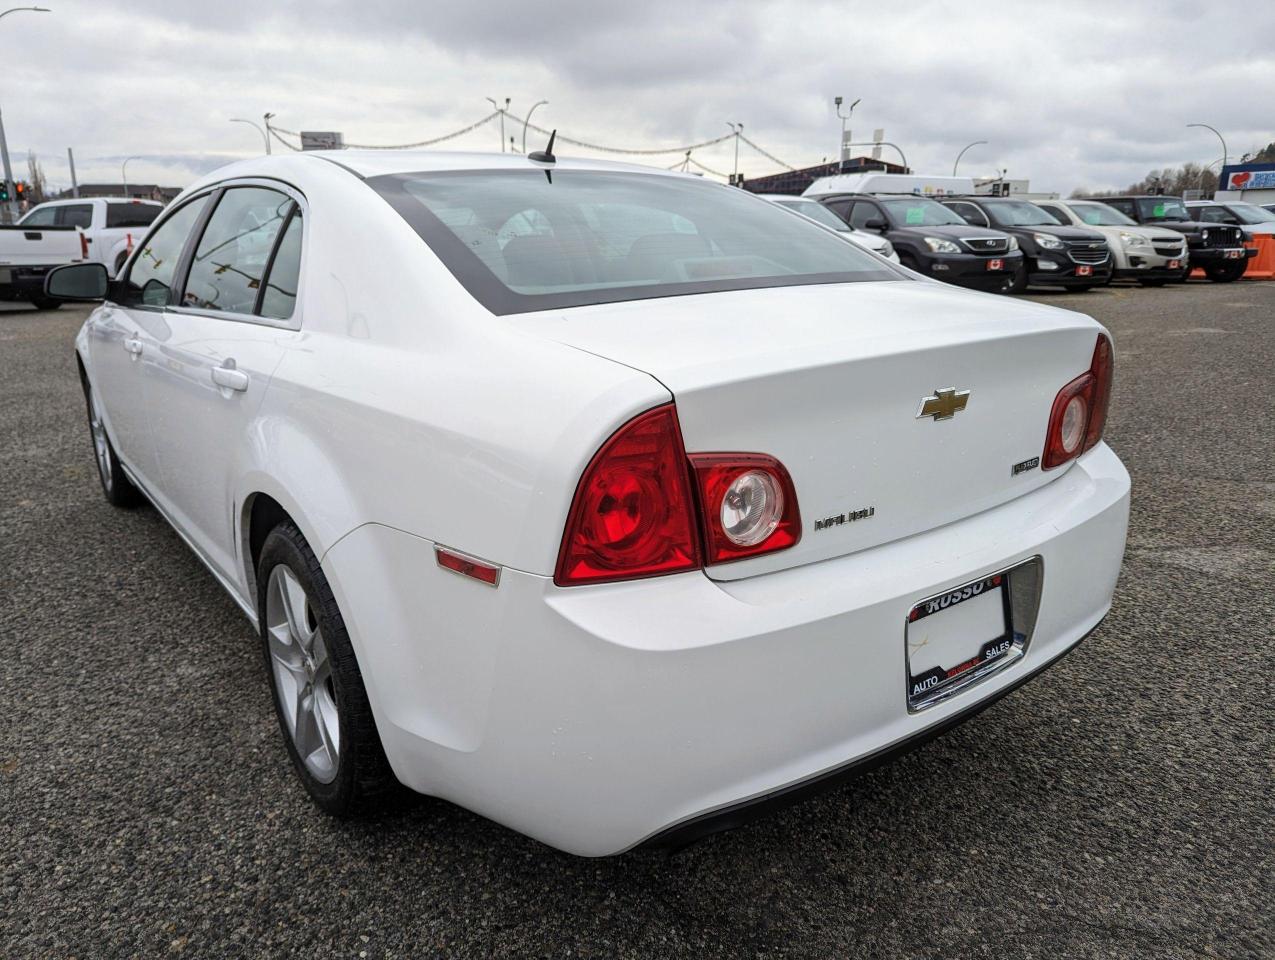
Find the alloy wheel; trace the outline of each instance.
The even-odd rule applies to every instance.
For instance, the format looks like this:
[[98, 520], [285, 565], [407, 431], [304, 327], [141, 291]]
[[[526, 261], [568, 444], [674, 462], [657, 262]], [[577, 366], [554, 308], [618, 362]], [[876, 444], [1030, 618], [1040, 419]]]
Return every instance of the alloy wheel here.
[[289, 735], [307, 772], [321, 783], [329, 783], [336, 777], [340, 752], [340, 727], [329, 654], [310, 599], [294, 573], [286, 564], [279, 563], [271, 571], [267, 587], [266, 624], [269, 652], [276, 698]]

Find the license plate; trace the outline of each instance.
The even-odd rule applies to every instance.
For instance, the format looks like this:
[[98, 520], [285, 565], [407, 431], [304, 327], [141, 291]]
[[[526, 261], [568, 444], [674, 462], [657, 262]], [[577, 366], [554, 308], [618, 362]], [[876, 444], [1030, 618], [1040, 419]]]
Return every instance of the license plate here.
[[908, 708], [916, 709], [977, 674], [981, 670], [1017, 651], [1009, 620], [1005, 574], [997, 574], [924, 601], [910, 610], [906, 632]]
[[1075, 272], [1075, 276], [1087, 277], [1092, 275], [1092, 267], [1087, 265], [1081, 265], [1076, 267]]
[[1181, 260], [1170, 260], [1167, 265], [1167, 268], [1171, 270], [1178, 270], [1181, 266]]
[[1227, 249], [1224, 256], [1228, 259], [1240, 259], [1243, 254], [1243, 251], [1239, 249]]
[[0, 268], [0, 283], [7, 284], [12, 282], [12, 271], [7, 268]]
[[987, 270], [992, 271], [999, 271], [1004, 269], [1004, 260], [998, 258], [987, 261]]

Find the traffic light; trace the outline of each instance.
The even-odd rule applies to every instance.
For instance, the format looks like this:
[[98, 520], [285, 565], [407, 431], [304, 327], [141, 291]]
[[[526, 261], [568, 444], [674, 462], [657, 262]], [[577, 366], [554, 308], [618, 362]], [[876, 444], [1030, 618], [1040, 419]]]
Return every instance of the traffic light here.
[[15, 183], [16, 199], [21, 202], [26, 196], [26, 183], [19, 181]]
[[0, 203], [7, 203], [10, 199], [7, 182], [0, 181]]

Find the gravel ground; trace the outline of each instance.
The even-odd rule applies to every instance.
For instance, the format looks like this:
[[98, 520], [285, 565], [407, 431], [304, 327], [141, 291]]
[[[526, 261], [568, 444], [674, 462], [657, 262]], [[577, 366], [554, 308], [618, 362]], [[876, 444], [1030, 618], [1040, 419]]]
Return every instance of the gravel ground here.
[[949, 736], [832, 794], [675, 854], [642, 852], [600, 861], [573, 859], [445, 803], [421, 799], [369, 821], [342, 825], [316, 813], [293, 778], [274, 720], [254, 635], [234, 605], [153, 510], [113, 511], [98, 492], [71, 345], [84, 311], [0, 310], [0, 957], [228, 956], [397, 957], [1275, 957], [1273, 697], [1275, 580], [1275, 283], [1198, 284], [1159, 290], [1124, 288], [1036, 298], [1093, 313], [1113, 330], [1119, 359], [1109, 439], [1135, 476], [1128, 558], [1109, 619], [1079, 652]]

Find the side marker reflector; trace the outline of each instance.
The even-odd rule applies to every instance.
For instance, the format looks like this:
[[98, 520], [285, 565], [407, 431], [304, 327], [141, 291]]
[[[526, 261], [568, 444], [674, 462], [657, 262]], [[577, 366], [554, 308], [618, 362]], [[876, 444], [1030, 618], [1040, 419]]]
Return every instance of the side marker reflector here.
[[436, 545], [435, 549], [437, 562], [440, 567], [463, 576], [471, 578], [493, 587], [498, 586], [501, 568], [458, 552]]

